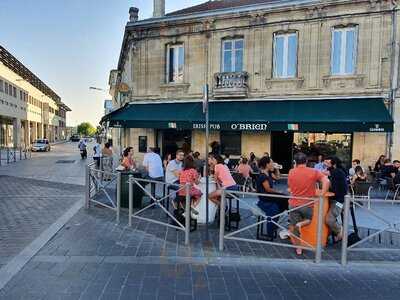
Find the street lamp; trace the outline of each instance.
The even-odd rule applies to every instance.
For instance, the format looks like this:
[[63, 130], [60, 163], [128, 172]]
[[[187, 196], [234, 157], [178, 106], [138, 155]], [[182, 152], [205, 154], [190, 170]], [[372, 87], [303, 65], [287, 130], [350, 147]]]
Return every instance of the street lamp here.
[[106, 92], [106, 90], [101, 88], [91, 86], [91, 87], [88, 88], [91, 90], [95, 90], [102, 91]]

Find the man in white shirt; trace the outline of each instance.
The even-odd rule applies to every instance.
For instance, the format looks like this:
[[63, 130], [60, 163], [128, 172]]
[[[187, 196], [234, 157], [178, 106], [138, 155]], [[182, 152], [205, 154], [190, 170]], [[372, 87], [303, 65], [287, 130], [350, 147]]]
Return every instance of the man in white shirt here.
[[[154, 152], [154, 148], [149, 148], [148, 152], [144, 155], [143, 165], [148, 174], [148, 179], [156, 181], [163, 181], [164, 174], [162, 162], [161, 158], [158, 154]], [[155, 183], [151, 183], [151, 193], [155, 198], [155, 191], [156, 185]]]
[[96, 141], [96, 142], [93, 148], [93, 158], [95, 162], [96, 160], [96, 165], [98, 169], [100, 168], [101, 152], [101, 147], [97, 138]]
[[183, 165], [184, 153], [181, 149], [176, 152], [176, 157], [175, 159], [170, 161], [167, 166], [166, 169], [165, 178], [165, 182], [168, 183], [172, 184], [176, 183], [179, 179], [180, 172], [182, 171]]

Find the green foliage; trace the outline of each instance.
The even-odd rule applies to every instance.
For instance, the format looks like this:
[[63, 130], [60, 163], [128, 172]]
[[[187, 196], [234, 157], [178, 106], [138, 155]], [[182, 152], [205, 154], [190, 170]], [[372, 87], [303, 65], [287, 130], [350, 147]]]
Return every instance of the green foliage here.
[[95, 135], [96, 131], [96, 128], [88, 122], [84, 122], [80, 124], [79, 124], [77, 128], [77, 132], [82, 136], [91, 136]]

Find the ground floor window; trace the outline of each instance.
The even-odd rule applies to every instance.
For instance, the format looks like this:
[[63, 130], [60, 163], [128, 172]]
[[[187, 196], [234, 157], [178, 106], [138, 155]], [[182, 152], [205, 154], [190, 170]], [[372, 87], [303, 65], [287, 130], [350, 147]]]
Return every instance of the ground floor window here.
[[241, 147], [241, 132], [231, 131], [222, 131], [221, 130], [220, 135], [221, 153], [225, 155], [227, 154], [230, 155], [240, 155], [242, 154]]
[[293, 153], [302, 152], [306, 154], [308, 158], [310, 164], [315, 164], [318, 159], [318, 155], [331, 156], [336, 156], [343, 162], [343, 166], [347, 168], [351, 166], [352, 152], [352, 134], [334, 133], [294, 133], [293, 149]]

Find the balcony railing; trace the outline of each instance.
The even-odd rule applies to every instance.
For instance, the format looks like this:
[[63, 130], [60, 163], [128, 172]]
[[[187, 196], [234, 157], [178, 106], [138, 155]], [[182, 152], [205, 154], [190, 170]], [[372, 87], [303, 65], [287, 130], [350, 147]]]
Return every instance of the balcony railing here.
[[214, 88], [213, 93], [215, 98], [232, 98], [230, 97], [242, 98], [247, 97], [248, 87], [248, 78], [249, 76], [247, 72], [224, 72], [220, 73], [216, 73], [214, 76]]

